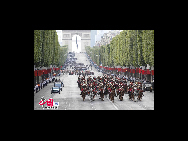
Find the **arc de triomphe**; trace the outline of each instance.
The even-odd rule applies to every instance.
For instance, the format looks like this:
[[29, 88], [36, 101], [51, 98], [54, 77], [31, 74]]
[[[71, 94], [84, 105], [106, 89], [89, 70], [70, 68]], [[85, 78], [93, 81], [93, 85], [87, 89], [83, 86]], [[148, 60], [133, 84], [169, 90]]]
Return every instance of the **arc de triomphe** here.
[[62, 45], [68, 45], [68, 52], [72, 52], [73, 51], [72, 46], [72, 39], [74, 35], [77, 35], [81, 37], [81, 52], [86, 52], [85, 50], [85, 46], [90, 46], [91, 36], [90, 38], [91, 30], [62, 30]]

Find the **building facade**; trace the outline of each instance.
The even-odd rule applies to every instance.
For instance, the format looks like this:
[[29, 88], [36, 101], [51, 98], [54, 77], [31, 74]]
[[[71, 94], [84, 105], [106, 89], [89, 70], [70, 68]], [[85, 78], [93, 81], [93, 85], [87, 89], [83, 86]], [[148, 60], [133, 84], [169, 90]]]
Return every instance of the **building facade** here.
[[112, 30], [110, 31], [106, 33], [107, 32], [102, 32], [98, 35], [100, 35], [100, 40], [98, 39], [97, 41], [96, 39], [95, 46], [100, 46], [110, 44], [110, 42], [112, 39], [114, 37], [119, 34], [120, 34], [121, 31], [124, 31], [122, 30]]

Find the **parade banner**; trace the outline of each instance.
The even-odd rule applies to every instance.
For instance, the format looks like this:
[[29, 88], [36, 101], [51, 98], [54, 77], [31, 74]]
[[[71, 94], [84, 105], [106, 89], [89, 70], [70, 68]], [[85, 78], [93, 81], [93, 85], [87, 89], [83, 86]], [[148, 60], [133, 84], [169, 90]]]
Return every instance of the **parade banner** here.
[[35, 76], [37, 76], [37, 70], [34, 71]]
[[46, 70], [44, 70], [44, 74], [48, 74], [48, 71]]
[[117, 69], [120, 73], [121, 69], [121, 66], [117, 66]]
[[145, 71], [143, 69], [142, 71], [142, 75], [144, 75]]
[[43, 72], [42, 70], [38, 70], [38, 76], [41, 76]]
[[139, 73], [139, 68], [136, 68], [136, 73]]
[[147, 74], [147, 70], [144, 70], [144, 74], [146, 75]]
[[148, 70], [150, 69], [147, 69], [147, 74], [151, 74], [152, 73]]
[[153, 76], [154, 74], [154, 70], [151, 70], [152, 74]]
[[126, 72], [127, 70], [127, 68], [123, 68], [122, 71], [122, 72]]
[[135, 69], [132, 69], [132, 73], [135, 73]]
[[51, 69], [47, 69], [47, 73], [50, 73], [51, 71]]
[[139, 68], [139, 73], [142, 73], [142, 69]]

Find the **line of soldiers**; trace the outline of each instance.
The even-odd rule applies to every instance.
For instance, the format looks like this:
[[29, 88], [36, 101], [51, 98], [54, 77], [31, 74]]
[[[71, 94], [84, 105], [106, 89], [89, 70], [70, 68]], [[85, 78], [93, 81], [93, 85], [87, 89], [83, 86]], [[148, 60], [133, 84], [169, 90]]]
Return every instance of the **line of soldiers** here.
[[100, 98], [103, 102], [104, 100], [104, 96], [105, 96], [109, 95], [109, 99], [113, 102], [114, 102], [114, 96], [119, 98], [120, 101], [124, 100], [123, 99], [124, 94], [129, 94], [129, 99], [131, 100], [135, 100], [135, 96], [139, 96], [136, 98], [139, 100], [141, 100], [143, 95], [142, 84], [138, 82], [134, 83], [130, 82], [129, 86], [128, 84], [127, 86], [127, 79], [124, 77], [121, 78], [117, 77], [116, 76], [114, 80], [112, 76], [103, 75], [105, 76], [103, 76], [93, 77], [89, 76], [86, 82], [85, 76], [80, 77], [79, 75], [77, 83], [81, 91], [81, 95], [84, 101], [86, 95], [89, 95], [93, 101], [95, 97], [97, 94], [100, 95]]

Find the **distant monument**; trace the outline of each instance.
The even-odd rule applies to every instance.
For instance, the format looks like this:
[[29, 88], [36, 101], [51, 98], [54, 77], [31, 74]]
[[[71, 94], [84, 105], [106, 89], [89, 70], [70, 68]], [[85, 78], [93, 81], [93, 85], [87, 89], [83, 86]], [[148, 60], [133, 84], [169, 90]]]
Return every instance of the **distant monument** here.
[[91, 30], [62, 30], [62, 45], [65, 46], [63, 45], [68, 45], [68, 52], [86, 52], [85, 48], [86, 46], [90, 46], [91, 39], [90, 34], [91, 34]]

